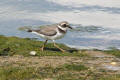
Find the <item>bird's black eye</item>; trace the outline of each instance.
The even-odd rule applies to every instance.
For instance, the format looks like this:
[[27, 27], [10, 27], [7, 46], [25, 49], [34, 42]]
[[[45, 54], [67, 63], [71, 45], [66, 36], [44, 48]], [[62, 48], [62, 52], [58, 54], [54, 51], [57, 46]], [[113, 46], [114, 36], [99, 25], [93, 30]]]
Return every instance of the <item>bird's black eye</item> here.
[[65, 24], [61, 25], [64, 27], [67, 27], [67, 25]]

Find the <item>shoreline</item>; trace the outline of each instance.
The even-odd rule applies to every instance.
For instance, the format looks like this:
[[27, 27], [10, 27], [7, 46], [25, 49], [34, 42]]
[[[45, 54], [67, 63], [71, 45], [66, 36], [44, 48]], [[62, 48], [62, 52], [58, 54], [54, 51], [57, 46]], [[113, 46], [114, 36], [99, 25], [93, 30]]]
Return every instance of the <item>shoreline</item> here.
[[[7, 79], [11, 80], [16, 79], [21, 80], [25, 79], [34, 80], [69, 80], [67, 79], [75, 80], [73, 79], [80, 80], [94, 80], [93, 77], [97, 80], [110, 80], [106, 78], [110, 78], [111, 80], [115, 80], [117, 76], [118, 79], [120, 77], [116, 75], [120, 75], [120, 58], [116, 58], [119, 57], [120, 57], [120, 52], [119, 50], [115, 50], [109, 51], [111, 50], [106, 51], [96, 50], [90, 50], [82, 49], [78, 50], [73, 48], [71, 48], [63, 44], [56, 44], [58, 45], [64, 49], [68, 51], [64, 53], [63, 53], [54, 47], [52, 43], [48, 43], [46, 46], [45, 51], [41, 52], [40, 49], [43, 43], [42, 41], [32, 40], [29, 38], [10, 37], [0, 36], [0, 76], [1, 80], [7, 80]], [[36, 55], [32, 55], [28, 54], [32, 51], [36, 51], [37, 54]]]
[[[28, 56], [26, 55], [30, 55], [27, 53], [30, 53], [30, 51], [35, 51], [39, 54], [36, 55], [42, 56], [42, 55], [46, 56], [44, 55], [48, 56], [52, 55], [56, 56], [54, 55], [58, 56], [56, 55], [60, 56], [64, 56], [67, 55], [65, 56], [69, 55], [70, 57], [71, 53], [73, 57], [73, 55], [76, 56], [74, 55], [78, 56], [82, 56], [85, 54], [80, 55], [82, 54], [78, 54], [78, 53], [83, 51], [84, 54], [84, 51], [91, 51], [89, 50], [98, 51], [105, 52], [105, 53], [114, 55], [118, 57], [120, 57], [120, 50], [113, 47], [112, 49], [112, 47], [106, 50], [94, 49], [84, 49], [78, 48], [80, 49], [75, 48], [75, 46], [68, 45], [57, 43], [59, 46], [68, 51], [64, 53], [67, 53], [63, 55], [63, 54], [61, 55], [62, 52], [55, 48], [52, 43], [49, 43], [47, 44], [45, 49], [47, 49], [43, 52], [40, 51], [40, 47], [43, 45], [43, 41], [35, 40], [37, 39], [25, 38], [21, 38], [13, 36], [9, 37], [11, 36], [7, 37], [3, 35], [0, 35], [0, 45], [1, 43], [0, 49], [0, 53], [2, 53], [2, 54], [7, 52], [15, 54], [20, 54], [20, 55], [22, 54]], [[4, 50], [9, 49], [11, 50], [6, 51]]]

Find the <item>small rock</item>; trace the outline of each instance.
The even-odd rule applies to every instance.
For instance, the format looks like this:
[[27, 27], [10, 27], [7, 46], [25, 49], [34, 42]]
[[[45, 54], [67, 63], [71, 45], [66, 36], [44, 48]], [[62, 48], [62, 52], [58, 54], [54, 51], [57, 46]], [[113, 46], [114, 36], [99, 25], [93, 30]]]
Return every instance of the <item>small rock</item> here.
[[29, 54], [33, 56], [37, 55], [36, 54], [36, 51], [31, 51]]
[[112, 65], [116, 65], [118, 63], [114, 62], [109, 63]]

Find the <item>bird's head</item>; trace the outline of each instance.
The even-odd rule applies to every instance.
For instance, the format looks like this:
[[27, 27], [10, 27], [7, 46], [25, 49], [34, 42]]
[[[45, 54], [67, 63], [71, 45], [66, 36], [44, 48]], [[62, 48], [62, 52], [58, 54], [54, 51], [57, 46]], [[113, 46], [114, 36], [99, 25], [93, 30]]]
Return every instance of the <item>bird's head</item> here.
[[63, 28], [63, 29], [67, 29], [68, 28], [72, 29], [72, 28], [68, 22], [67, 21], [63, 21], [59, 23], [59, 26]]

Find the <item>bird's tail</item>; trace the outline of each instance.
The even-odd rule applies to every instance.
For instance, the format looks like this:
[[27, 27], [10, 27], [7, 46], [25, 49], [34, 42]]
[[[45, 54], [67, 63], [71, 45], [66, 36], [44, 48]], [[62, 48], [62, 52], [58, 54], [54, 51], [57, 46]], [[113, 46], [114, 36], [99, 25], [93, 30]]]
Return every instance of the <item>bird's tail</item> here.
[[32, 32], [32, 31], [31, 27], [25, 26], [24, 27], [20, 27], [19, 30], [21, 31]]
[[32, 32], [32, 30], [30, 29], [28, 29], [27, 32]]

